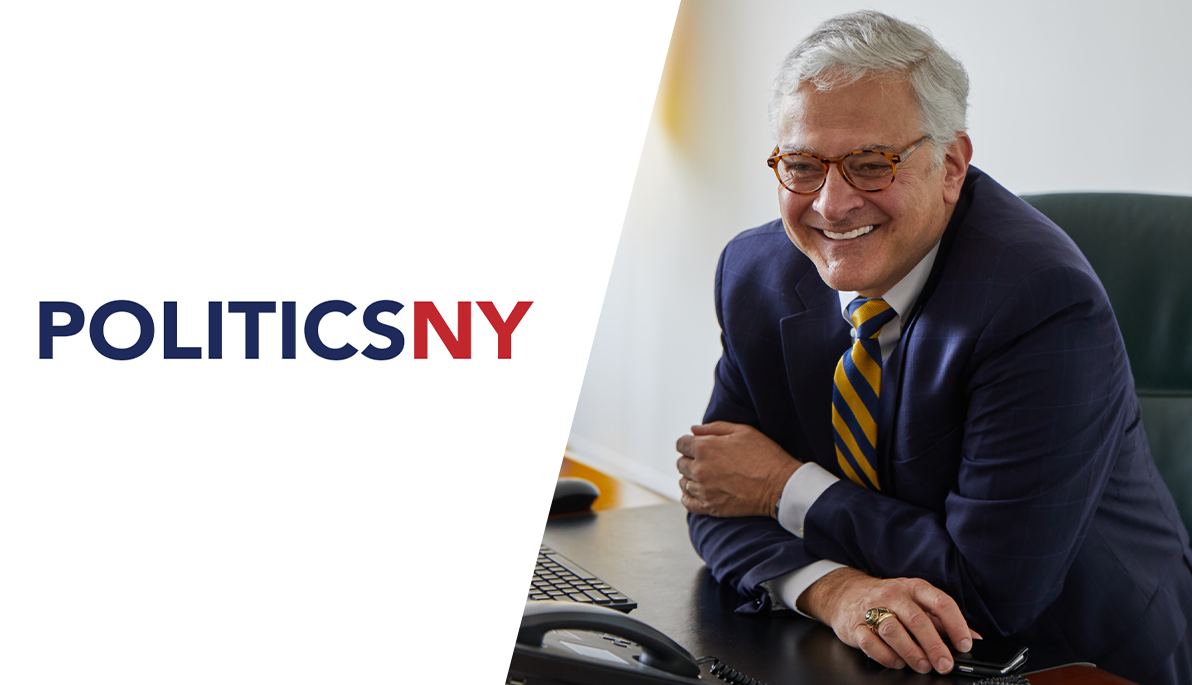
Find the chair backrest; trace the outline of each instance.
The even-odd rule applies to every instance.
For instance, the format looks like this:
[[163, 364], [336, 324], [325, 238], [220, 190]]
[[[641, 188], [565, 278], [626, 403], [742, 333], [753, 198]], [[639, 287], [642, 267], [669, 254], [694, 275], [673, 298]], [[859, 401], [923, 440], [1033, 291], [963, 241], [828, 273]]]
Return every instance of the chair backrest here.
[[1081, 249], [1100, 278], [1110, 298], [1129, 356], [1149, 443], [1158, 468], [1176, 500], [1186, 527], [1192, 531], [1192, 197], [1115, 193], [1068, 193], [1024, 196], [1026, 200], [1064, 229]]

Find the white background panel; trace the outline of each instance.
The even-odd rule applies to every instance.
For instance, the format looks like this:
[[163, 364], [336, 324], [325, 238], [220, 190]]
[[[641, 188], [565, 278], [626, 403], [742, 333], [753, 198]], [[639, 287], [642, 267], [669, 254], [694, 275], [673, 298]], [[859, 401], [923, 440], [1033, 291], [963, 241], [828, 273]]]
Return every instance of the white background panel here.
[[[572, 415], [678, 3], [286, 3], [255, 1], [202, 3], [10, 3], [0, 14], [0, 270], [3, 286], [0, 463], [0, 681], [21, 683], [404, 682], [417, 672], [460, 683], [503, 682], [539, 535]], [[86, 312], [118, 298], [139, 302], [155, 317], [156, 336], [145, 356], [120, 363], [99, 356], [84, 332], [55, 340], [53, 360], [38, 359], [38, 302], [74, 301]], [[520, 299], [534, 303], [512, 336], [513, 359], [497, 360], [495, 333], [473, 304], [473, 359], [453, 360], [431, 330], [428, 360], [413, 359], [413, 302], [433, 300], [454, 329], [460, 301], [492, 301], [505, 317]], [[360, 308], [349, 318], [331, 314], [320, 329], [329, 345], [385, 343], [362, 328], [361, 311], [375, 300], [394, 299], [407, 307], [387, 320], [404, 332], [406, 348], [391, 361], [319, 359], [303, 343], [302, 320], [312, 306], [336, 298]], [[295, 301], [298, 313], [297, 359], [281, 359], [279, 313], [261, 315], [261, 359], [244, 359], [244, 316], [224, 313], [224, 360], [206, 359], [208, 301]], [[179, 343], [204, 348], [203, 360], [164, 360], [162, 305], [179, 302]], [[120, 314], [107, 325], [113, 343], [127, 347], [138, 333], [130, 315]], [[480, 574], [491, 586], [455, 600], [445, 588], [465, 586]], [[464, 562], [435, 569], [439, 556]]]

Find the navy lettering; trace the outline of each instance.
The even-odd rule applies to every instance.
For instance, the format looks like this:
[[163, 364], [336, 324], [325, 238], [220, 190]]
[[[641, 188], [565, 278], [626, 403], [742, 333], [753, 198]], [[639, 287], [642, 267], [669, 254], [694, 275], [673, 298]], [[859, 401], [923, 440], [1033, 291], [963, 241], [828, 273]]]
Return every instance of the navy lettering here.
[[259, 315], [263, 313], [273, 313], [277, 310], [274, 302], [228, 302], [228, 313], [245, 313], [245, 359], [259, 359]]
[[319, 336], [319, 325], [323, 317], [329, 313], [334, 312], [349, 315], [357, 308], [349, 302], [338, 300], [331, 300], [319, 304], [312, 309], [305, 320], [304, 331], [307, 346], [319, 357], [330, 360], [345, 360], [357, 353], [357, 349], [348, 343], [338, 348], [331, 348], [325, 345]]
[[362, 354], [372, 360], [383, 361], [392, 359], [399, 355], [404, 347], [404, 335], [395, 327], [380, 322], [378, 316], [382, 313], [389, 313], [396, 314], [404, 307], [401, 303], [390, 300], [380, 300], [373, 303], [366, 308], [364, 314], [364, 325], [367, 330], [389, 339], [390, 343], [386, 348], [378, 348], [371, 344], [363, 350]]
[[[73, 302], [39, 302], [39, 359], [53, 359], [53, 338], [72, 336], [81, 331], [84, 324], [84, 314], [82, 308]], [[53, 325], [53, 315], [60, 312], [66, 314], [69, 318], [65, 324], [59, 326]]]
[[[147, 310], [140, 304], [127, 300], [119, 300], [105, 303], [97, 309], [92, 318], [89, 329], [92, 345], [99, 353], [108, 358], [121, 361], [134, 359], [145, 353], [151, 346], [155, 331], [153, 319]], [[118, 348], [109, 344], [104, 334], [104, 327], [109, 317], [118, 312], [131, 313], [138, 321], [140, 332], [137, 340], [128, 348]]]
[[296, 347], [296, 303], [291, 301], [282, 303], [282, 359], [295, 359]]
[[177, 318], [177, 302], [164, 302], [164, 311], [165, 326], [164, 335], [164, 359], [201, 359], [201, 347], [178, 347]]
[[222, 302], [208, 302], [208, 359], [222, 359]]

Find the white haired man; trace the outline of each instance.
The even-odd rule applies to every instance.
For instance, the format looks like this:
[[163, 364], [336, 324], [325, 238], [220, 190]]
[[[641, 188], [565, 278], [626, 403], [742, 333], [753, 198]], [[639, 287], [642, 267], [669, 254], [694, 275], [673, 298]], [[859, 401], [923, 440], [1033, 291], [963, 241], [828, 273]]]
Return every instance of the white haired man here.
[[964, 127], [968, 81], [962, 66], [921, 29], [876, 12], [858, 12], [826, 21], [789, 54], [774, 82], [777, 146], [768, 161], [777, 174], [781, 219], [739, 235], [724, 249], [717, 272], [716, 305], [724, 346], [704, 424], [678, 440], [679, 467], [693, 545], [717, 578], [753, 599], [743, 611], [765, 611], [779, 603], [832, 626], [839, 638], [888, 667], [947, 673], [955, 666], [949, 646], [966, 652], [975, 637], [1007, 637], [1030, 646], [1034, 663], [1087, 661], [1147, 685], [1192, 682], [1192, 653], [1185, 629], [1192, 606], [1192, 550], [1169, 492], [1156, 472], [1143, 429], [1126, 353], [1107, 297], [1087, 262], [1059, 228], [970, 164], [972, 145]]

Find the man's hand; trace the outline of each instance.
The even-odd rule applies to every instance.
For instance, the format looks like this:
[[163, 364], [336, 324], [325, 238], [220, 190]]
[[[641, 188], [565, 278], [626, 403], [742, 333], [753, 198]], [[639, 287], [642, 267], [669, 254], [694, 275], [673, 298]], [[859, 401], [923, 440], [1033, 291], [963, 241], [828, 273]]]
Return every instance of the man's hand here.
[[[874, 660], [889, 668], [901, 668], [907, 664], [920, 673], [926, 673], [934, 669], [944, 675], [952, 670], [954, 662], [942, 636], [946, 635], [958, 651], [968, 652], [972, 645], [972, 639], [982, 637], [969, 628], [955, 601], [948, 595], [924, 580], [915, 578], [877, 579], [851, 568], [841, 568], [827, 574], [807, 588], [798, 599], [798, 610], [831, 626], [840, 640], [863, 651]], [[875, 636], [865, 622], [866, 611], [873, 608], [886, 608], [896, 615], [881, 622]]]
[[747, 425], [719, 421], [692, 427], [692, 434], [677, 439], [676, 448], [683, 456], [678, 459], [677, 466], [681, 475], [682, 503], [690, 512], [723, 517], [752, 516], [773, 516], [775, 507], [790, 476], [802, 463], [792, 457], [761, 432]]

